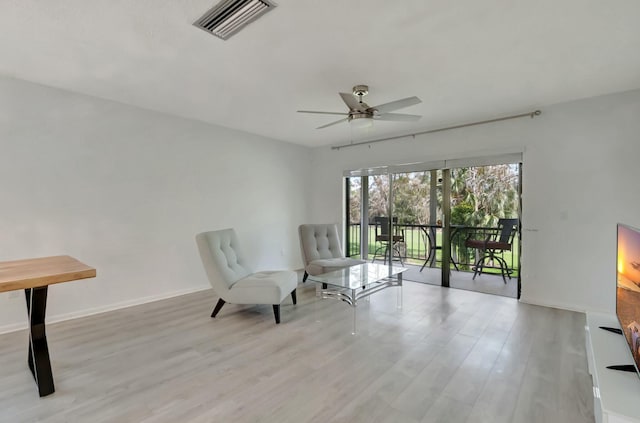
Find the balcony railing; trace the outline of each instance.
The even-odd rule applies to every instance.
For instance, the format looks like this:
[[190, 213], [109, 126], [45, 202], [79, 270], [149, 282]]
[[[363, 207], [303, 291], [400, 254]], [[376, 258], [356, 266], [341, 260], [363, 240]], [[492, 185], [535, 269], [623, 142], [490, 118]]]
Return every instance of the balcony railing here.
[[[430, 243], [426, 238], [427, 231], [434, 235], [436, 243], [435, 254], [435, 260], [428, 265], [436, 265], [441, 262], [442, 228], [427, 225], [411, 224], [394, 224], [394, 231], [404, 234], [404, 243], [398, 248], [404, 261], [409, 264], [422, 265], [428, 257], [430, 249]], [[477, 258], [478, 250], [465, 247], [465, 242], [470, 232], [475, 232], [479, 230], [488, 230], [496, 228], [480, 227], [452, 227], [451, 256], [460, 271], [470, 271]], [[349, 242], [346, 253], [350, 257], [360, 256], [360, 223], [349, 224]], [[518, 254], [519, 250], [518, 237], [513, 240], [512, 250], [504, 252], [503, 257], [516, 276], [519, 271]], [[371, 223], [368, 227], [368, 259], [372, 259], [376, 250], [383, 245], [376, 241], [376, 225]]]

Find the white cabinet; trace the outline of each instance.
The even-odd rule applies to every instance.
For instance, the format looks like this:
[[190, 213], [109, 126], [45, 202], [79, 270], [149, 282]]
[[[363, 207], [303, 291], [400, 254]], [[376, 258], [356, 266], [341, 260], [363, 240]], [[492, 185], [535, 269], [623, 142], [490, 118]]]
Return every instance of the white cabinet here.
[[589, 371], [593, 378], [594, 412], [596, 423], [623, 423], [640, 422], [640, 377], [635, 373], [617, 371], [605, 368], [610, 365], [633, 364], [633, 359], [623, 336], [598, 328], [602, 326], [620, 328], [616, 315], [596, 313], [587, 313], [586, 337], [586, 346]]

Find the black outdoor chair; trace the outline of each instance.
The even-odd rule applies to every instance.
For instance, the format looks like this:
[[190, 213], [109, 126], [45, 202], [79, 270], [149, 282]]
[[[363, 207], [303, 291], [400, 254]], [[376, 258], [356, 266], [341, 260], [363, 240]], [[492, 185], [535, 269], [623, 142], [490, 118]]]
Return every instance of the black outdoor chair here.
[[492, 268], [497, 268], [494, 263], [498, 262], [505, 285], [507, 281], [506, 278], [511, 276], [513, 269], [509, 267], [503, 256], [504, 251], [512, 251], [513, 240], [518, 231], [519, 225], [519, 219], [499, 219], [497, 228], [481, 229], [469, 232], [467, 240], [465, 242], [465, 246], [469, 248], [474, 248], [478, 250], [478, 258], [473, 266], [474, 274], [473, 279], [486, 268], [490, 266], [485, 265], [488, 262], [493, 263]]
[[405, 239], [404, 234], [404, 230], [398, 231], [396, 225], [397, 221], [397, 217], [393, 217], [392, 221], [394, 224], [394, 234], [392, 238], [389, 233], [389, 217], [374, 217], [375, 229], [376, 236], [375, 239], [377, 248], [374, 252], [374, 256], [371, 263], [373, 263], [381, 250], [384, 250], [383, 257], [384, 255], [384, 264], [386, 264], [386, 260], [389, 254], [389, 249], [392, 248], [394, 257], [396, 254], [402, 266], [403, 265], [402, 256], [400, 248], [400, 244], [404, 243]]

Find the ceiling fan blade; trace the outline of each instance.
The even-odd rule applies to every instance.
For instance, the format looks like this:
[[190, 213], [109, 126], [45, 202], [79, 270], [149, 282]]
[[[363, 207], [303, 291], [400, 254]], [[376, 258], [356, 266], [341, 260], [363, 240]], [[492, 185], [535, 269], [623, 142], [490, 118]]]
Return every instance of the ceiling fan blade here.
[[339, 94], [345, 103], [349, 108], [350, 110], [365, 111], [368, 107], [367, 105], [359, 102], [353, 94], [347, 93], [339, 93]]
[[386, 113], [375, 116], [375, 120], [388, 121], [416, 121], [420, 120], [422, 116], [418, 115], [403, 114], [393, 113]]
[[337, 121], [332, 122], [328, 124], [321, 126], [315, 129], [321, 129], [337, 124], [348, 120], [348, 118], [344, 118]]
[[299, 110], [296, 112], [300, 113], [319, 114], [338, 115], [348, 116], [349, 114], [350, 113], [338, 112], [333, 112], [315, 111]]
[[418, 97], [414, 96], [410, 97], [404, 99], [398, 100], [372, 107], [372, 108], [377, 110], [381, 114], [393, 111], [398, 109], [407, 107], [421, 103], [421, 101]]

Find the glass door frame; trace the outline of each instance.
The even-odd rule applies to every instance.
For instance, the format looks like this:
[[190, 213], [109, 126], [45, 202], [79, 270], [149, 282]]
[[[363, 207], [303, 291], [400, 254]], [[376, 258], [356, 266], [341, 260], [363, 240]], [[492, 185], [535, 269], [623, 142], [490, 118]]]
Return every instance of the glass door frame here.
[[[441, 171], [442, 187], [442, 223], [441, 286], [450, 288], [451, 244], [451, 168], [486, 166], [511, 163], [518, 164], [518, 199], [519, 203], [518, 214], [520, 225], [517, 236], [519, 241], [518, 262], [519, 269], [517, 283], [517, 300], [521, 296], [521, 279], [522, 271], [521, 267], [522, 245], [521, 238], [522, 216], [522, 175], [523, 161], [522, 152], [515, 152], [489, 156], [485, 156], [386, 166], [344, 172], [343, 176], [347, 179], [345, 203], [348, 217], [350, 188], [348, 179], [352, 177], [361, 177], [360, 252], [361, 258], [368, 260], [368, 240], [369, 213], [368, 209], [369, 195], [369, 177], [375, 175], [385, 175], [388, 179], [388, 186], [387, 213], [389, 217], [389, 234], [394, 233], [393, 216], [394, 197], [393, 192], [393, 180], [395, 174], [411, 172], [431, 172], [430, 198], [433, 198], [436, 191], [437, 178], [433, 178], [434, 172]], [[389, 265], [392, 266], [393, 249], [389, 248], [388, 255]], [[435, 213], [430, 213], [430, 220], [434, 219]], [[350, 223], [347, 219], [346, 231], [348, 231]], [[434, 208], [435, 202], [430, 202], [430, 207]]]

